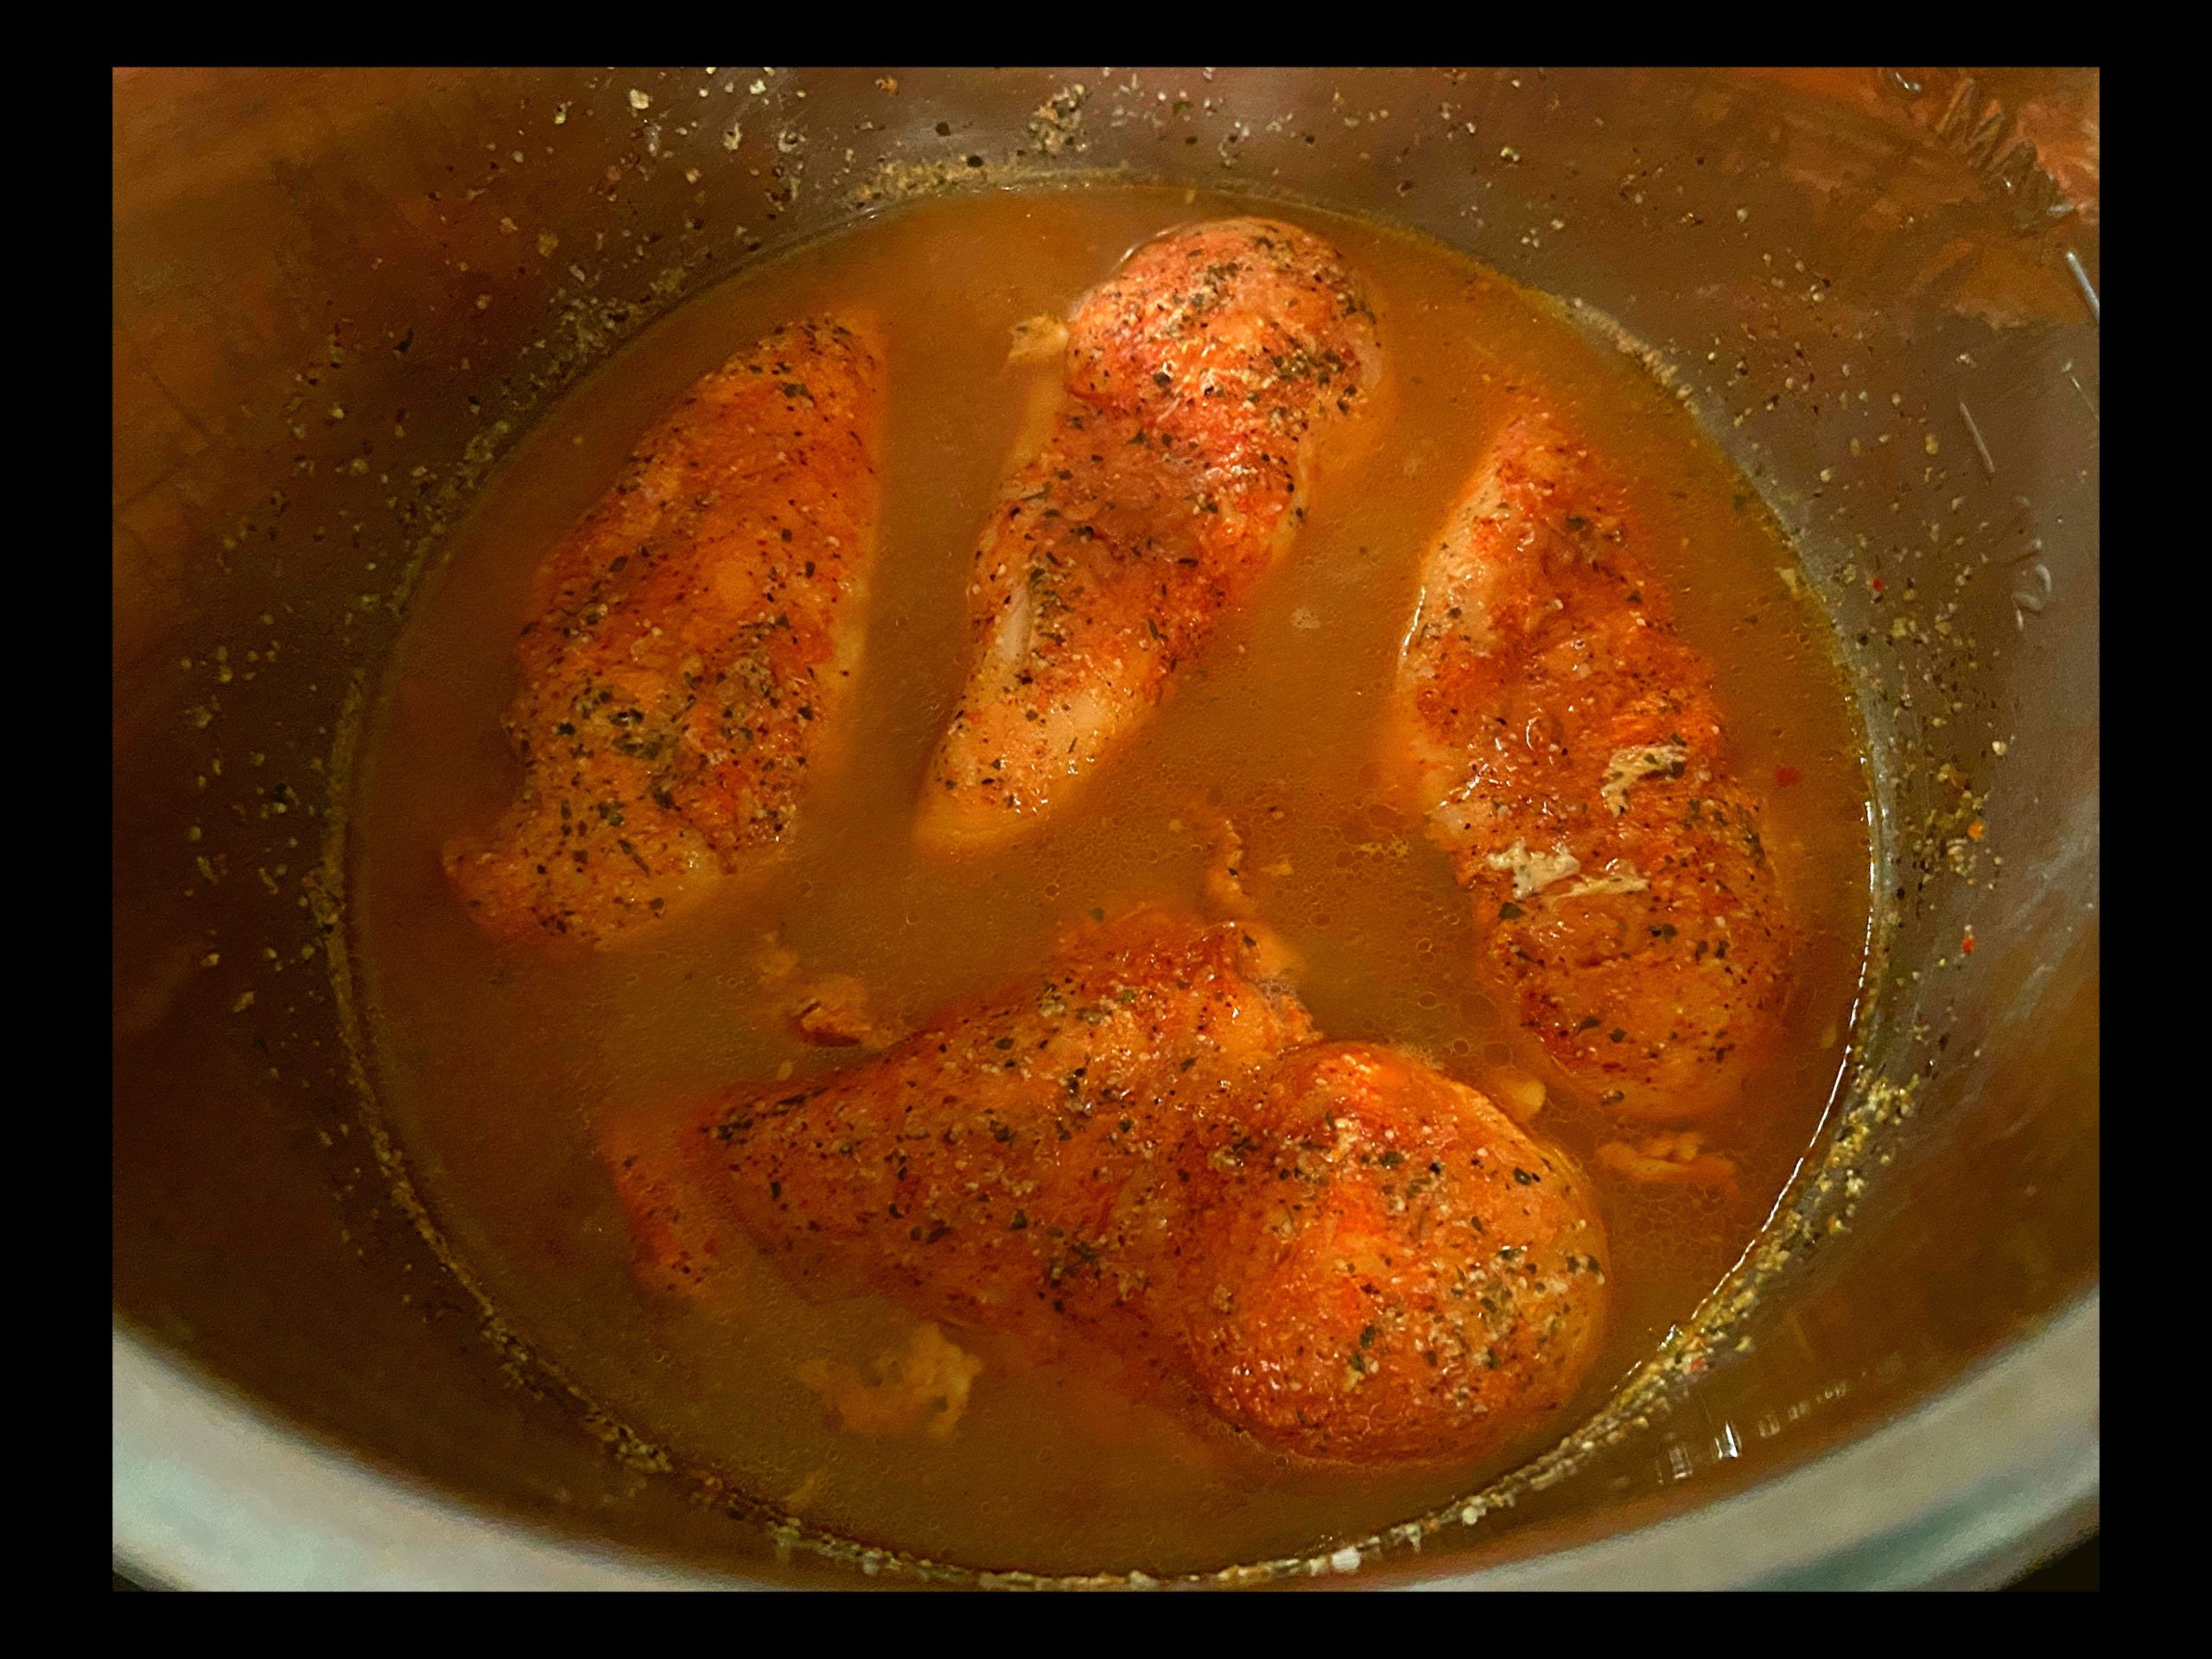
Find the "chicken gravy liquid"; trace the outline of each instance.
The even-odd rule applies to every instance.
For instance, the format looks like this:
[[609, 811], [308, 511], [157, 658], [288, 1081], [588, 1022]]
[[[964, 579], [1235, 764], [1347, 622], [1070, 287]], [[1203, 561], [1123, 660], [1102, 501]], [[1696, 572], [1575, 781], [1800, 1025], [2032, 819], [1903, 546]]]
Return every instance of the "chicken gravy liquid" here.
[[[1174, 1400], [1127, 1401], [1091, 1367], [1032, 1368], [984, 1338], [947, 1332], [984, 1363], [951, 1433], [849, 1433], [796, 1373], [809, 1360], [867, 1367], [912, 1341], [917, 1322], [895, 1305], [741, 1261], [699, 1301], [655, 1301], [631, 1277], [631, 1240], [592, 1143], [602, 1116], [746, 1079], [809, 1076], [854, 1062], [861, 1051], [809, 1046], [787, 1016], [806, 986], [834, 974], [863, 982], [874, 1020], [895, 1027], [1031, 968], [1070, 921], [1154, 899], [1205, 912], [1204, 869], [1223, 815], [1242, 833], [1249, 898], [1305, 960], [1300, 990], [1326, 1035], [1404, 1045], [1478, 1086], [1517, 1066], [1551, 1084], [1535, 1126], [1589, 1167], [1611, 1236], [1611, 1334], [1583, 1405], [1591, 1408], [1698, 1305], [1756, 1235], [1819, 1128], [1848, 1047], [1865, 949], [1869, 845], [1859, 728], [1818, 619], [1783, 580], [1795, 561], [1748, 485], [1633, 365], [1505, 280], [1429, 241], [1311, 211], [1119, 186], [973, 196], [899, 210], [730, 280], [663, 320], [548, 414], [484, 492], [422, 594], [372, 723], [359, 778], [353, 902], [364, 1007], [386, 1109], [436, 1223], [515, 1330], [607, 1408], [684, 1464], [845, 1536], [981, 1567], [1168, 1573], [1326, 1548], [1444, 1503], [1500, 1471], [1497, 1465], [1354, 1471], [1299, 1466], [1236, 1438]], [[1416, 821], [1377, 804], [1376, 726], [1414, 595], [1417, 551], [1464, 484], [1516, 383], [1543, 385], [1630, 480], [1684, 632], [1714, 663], [1738, 773], [1767, 798], [1766, 843], [1806, 936], [1785, 1033], [1736, 1107], [1695, 1125], [1738, 1171], [1734, 1192], [1625, 1182], [1592, 1161], [1600, 1142], [1642, 1137], [1563, 1084], [1480, 988], [1470, 904]], [[887, 325], [890, 384], [880, 559], [850, 742], [765, 886], [734, 889], [619, 949], [571, 961], [495, 945], [466, 916], [439, 868], [444, 842], [497, 817], [518, 777], [502, 733], [529, 576], [550, 543], [608, 486], [637, 436], [700, 374], [779, 322], [837, 308], [868, 308]], [[1151, 234], [1200, 217], [1257, 210], [1331, 237], [1364, 280], [1386, 352], [1377, 437], [1319, 489], [1294, 550], [1181, 679], [1154, 721], [1043, 834], [1001, 855], [951, 865], [917, 856], [911, 826], [925, 765], [964, 672], [968, 563], [1031, 397], [1059, 371], [1007, 363], [1014, 325], [1067, 306]]]

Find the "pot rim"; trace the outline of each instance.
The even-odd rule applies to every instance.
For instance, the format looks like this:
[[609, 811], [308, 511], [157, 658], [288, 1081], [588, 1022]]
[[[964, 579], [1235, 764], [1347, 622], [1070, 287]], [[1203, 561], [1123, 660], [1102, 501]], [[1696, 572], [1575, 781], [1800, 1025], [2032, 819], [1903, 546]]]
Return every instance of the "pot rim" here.
[[[2004, 1348], [1920, 1404], [1799, 1467], [1695, 1510], [1601, 1540], [1475, 1568], [1415, 1577], [1379, 1563], [1395, 1585], [1429, 1589], [1711, 1589], [1987, 1587], [2002, 1584], [2094, 1528], [2099, 1507], [2100, 1292], [2090, 1288], [2033, 1336]], [[118, 1322], [112, 1328], [111, 1537], [115, 1569], [138, 1581], [184, 1589], [636, 1589], [766, 1587], [760, 1582], [568, 1538], [376, 1468], [209, 1381]], [[1516, 1545], [1542, 1542], [1541, 1528]]]

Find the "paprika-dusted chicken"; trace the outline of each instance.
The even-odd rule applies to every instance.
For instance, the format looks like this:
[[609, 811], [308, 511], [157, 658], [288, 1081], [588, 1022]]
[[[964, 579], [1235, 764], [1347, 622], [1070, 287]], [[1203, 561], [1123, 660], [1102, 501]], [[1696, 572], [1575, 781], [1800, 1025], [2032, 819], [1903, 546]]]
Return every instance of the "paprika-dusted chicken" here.
[[1309, 476], [1336, 429], [1362, 404], [1380, 365], [1372, 315], [1336, 250], [1313, 234], [1272, 219], [1239, 218], [1205, 222], [1155, 239], [1078, 302], [1066, 329], [1064, 396], [1035, 451], [1014, 472], [977, 548], [969, 590], [975, 653], [962, 696], [931, 765], [917, 830], [923, 844], [938, 849], [984, 849], [1015, 838], [1072, 796], [1088, 772], [1130, 735], [1166, 692], [1172, 677], [1284, 550], [1302, 516]]
[[633, 1224], [641, 1271], [659, 1285], [700, 1283], [739, 1227], [765, 1249], [881, 1289], [929, 1319], [1008, 1333], [1040, 1357], [1075, 1338], [1117, 1351], [1146, 1382], [1189, 1389], [1229, 1423], [1276, 1448], [1330, 1461], [1467, 1458], [1501, 1449], [1576, 1391], [1599, 1335], [1606, 1299], [1599, 1227], [1576, 1171], [1466, 1087], [1391, 1049], [1315, 1040], [1309, 1018], [1289, 991], [1264, 976], [1264, 945], [1243, 926], [1142, 912], [1077, 943], [1048, 967], [946, 1014], [870, 1062], [809, 1083], [737, 1087], [679, 1129], [624, 1130], [603, 1148]]
[[1556, 415], [1538, 407], [1511, 418], [1423, 555], [1420, 601], [1398, 669], [1392, 738], [1431, 829], [1474, 898], [1478, 933], [1510, 1006], [1560, 1065], [1627, 1114], [1688, 1116], [1724, 1098], [1742, 1059], [1770, 1033], [1786, 995], [1792, 935], [1759, 835], [1760, 801], [1731, 774], [1708, 664], [1675, 632], [1668, 594], [1653, 578], [1623, 486], [1582, 437]]
[[613, 489], [551, 550], [536, 575], [518, 650], [523, 681], [506, 727], [524, 769], [520, 795], [486, 837], [449, 846], [446, 868], [477, 920], [501, 937], [601, 944], [681, 907], [766, 856], [785, 836], [834, 737], [856, 667], [877, 524], [884, 368], [872, 324], [824, 318], [778, 329], [702, 378], [643, 439]]

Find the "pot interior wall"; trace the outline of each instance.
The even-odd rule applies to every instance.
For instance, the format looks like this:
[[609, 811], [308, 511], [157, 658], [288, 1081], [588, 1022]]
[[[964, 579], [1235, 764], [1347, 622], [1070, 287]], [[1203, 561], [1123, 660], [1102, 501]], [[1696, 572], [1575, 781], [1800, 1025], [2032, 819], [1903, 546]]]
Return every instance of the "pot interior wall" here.
[[1421, 1552], [1419, 1571], [1479, 1564], [1618, 1531], [1785, 1470], [1923, 1399], [2093, 1293], [2096, 1271], [2098, 268], [2094, 75], [1908, 73], [715, 71], [123, 72], [115, 81], [114, 1295], [119, 1326], [295, 1424], [416, 1479], [543, 1525], [729, 1570], [801, 1573], [756, 1520], [696, 1503], [497, 1327], [418, 1230], [354, 1059], [340, 996], [346, 739], [418, 576], [473, 487], [553, 397], [668, 308], [750, 259], [917, 195], [1122, 172], [1391, 215], [1587, 308], [1676, 387], [1790, 527], [1860, 696], [1878, 792], [1877, 961], [1846, 1108], [1739, 1285], [1720, 1341], [1685, 1335], [1608, 1440]]

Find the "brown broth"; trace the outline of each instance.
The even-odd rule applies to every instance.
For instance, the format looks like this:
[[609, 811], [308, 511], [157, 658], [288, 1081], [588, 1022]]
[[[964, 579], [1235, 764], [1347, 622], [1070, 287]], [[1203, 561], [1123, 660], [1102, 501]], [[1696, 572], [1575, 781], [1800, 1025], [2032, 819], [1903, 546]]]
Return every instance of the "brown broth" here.
[[[630, 1278], [628, 1236], [591, 1144], [601, 1113], [745, 1079], [831, 1070], [854, 1055], [799, 1042], [760, 978], [764, 940], [776, 936], [810, 975], [856, 974], [887, 1013], [916, 1018], [1037, 961], [1065, 920], [1147, 897], [1198, 904], [1211, 804], [1243, 832], [1249, 893], [1306, 960], [1301, 989], [1326, 1033], [1402, 1043], [1478, 1084], [1502, 1065], [1542, 1065], [1475, 982], [1469, 905], [1415, 823], [1374, 804], [1376, 725], [1414, 593], [1415, 552], [1468, 474], [1510, 381], [1551, 386], [1633, 480], [1685, 631], [1714, 661], [1738, 766], [1770, 798], [1767, 842], [1809, 936], [1785, 1040], [1736, 1111], [1700, 1126], [1740, 1170], [1734, 1197], [1597, 1179], [1612, 1243], [1613, 1330], [1586, 1403], [1592, 1408], [1711, 1290], [1758, 1232], [1818, 1130], [1849, 1043], [1866, 935], [1868, 842], [1859, 729], [1820, 618], [1790, 595], [1794, 556], [1746, 485], [1669, 396], [1548, 304], [1436, 244], [1352, 219], [1267, 205], [1335, 238], [1366, 280], [1387, 353], [1388, 430], [1320, 493], [1291, 556], [1075, 810], [1028, 844], [971, 865], [918, 861], [909, 831], [925, 760], [964, 669], [963, 582], [971, 550], [1040, 369], [1007, 365], [1012, 325], [1067, 304], [1153, 232], [1249, 204], [1122, 186], [950, 199], [890, 213], [732, 279], [662, 321], [548, 414], [484, 491], [420, 598], [370, 728], [355, 810], [354, 924], [383, 1101], [439, 1227], [514, 1328], [639, 1433], [745, 1491], [847, 1536], [982, 1567], [1174, 1573], [1326, 1547], [1444, 1503], [1498, 1471], [1495, 1465], [1353, 1472], [1298, 1467], [1163, 1403], [1132, 1404], [1073, 1367], [1039, 1372], [995, 1346], [951, 1437], [849, 1435], [793, 1373], [810, 1357], [858, 1363], [904, 1343], [912, 1319], [880, 1299], [826, 1299], [752, 1260], [699, 1304], [655, 1303]], [[549, 543], [607, 488], [636, 435], [696, 377], [779, 321], [841, 305], [872, 308], [889, 327], [891, 388], [881, 554], [851, 747], [765, 887], [726, 896], [625, 949], [578, 963], [496, 949], [466, 918], [439, 872], [442, 843], [494, 817], [517, 779], [501, 733], [528, 576]], [[1537, 1128], [1584, 1159], [1618, 1130], [1554, 1077]]]

